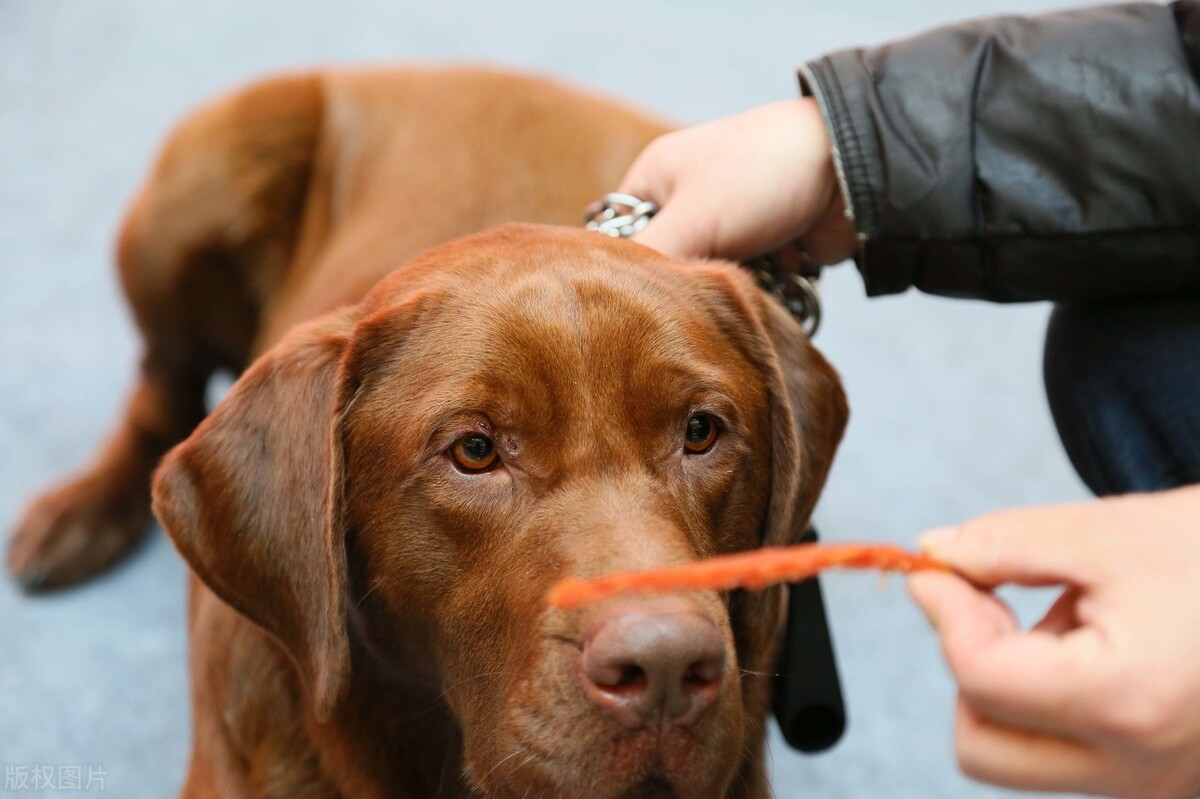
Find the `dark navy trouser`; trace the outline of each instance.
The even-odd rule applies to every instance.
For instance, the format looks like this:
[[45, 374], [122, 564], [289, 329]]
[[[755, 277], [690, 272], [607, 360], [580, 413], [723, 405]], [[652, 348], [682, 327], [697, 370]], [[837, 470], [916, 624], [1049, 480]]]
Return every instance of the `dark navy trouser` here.
[[1085, 483], [1097, 495], [1158, 490], [1200, 482], [1200, 295], [1164, 299], [1127, 299], [1105, 303], [1063, 304], [1055, 308], [1048, 328], [1044, 356], [1044, 376], [1051, 411], [1068, 456]]

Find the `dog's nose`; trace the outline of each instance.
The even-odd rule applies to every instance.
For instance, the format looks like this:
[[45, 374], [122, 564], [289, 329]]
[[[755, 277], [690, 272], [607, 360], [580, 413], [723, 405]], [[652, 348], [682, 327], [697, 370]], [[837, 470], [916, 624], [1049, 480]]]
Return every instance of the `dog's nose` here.
[[668, 600], [618, 608], [596, 620], [584, 641], [582, 657], [585, 684], [592, 699], [612, 713], [624, 725], [635, 728], [658, 722], [685, 725], [694, 722], [719, 695], [726, 661], [725, 641], [715, 624], [695, 606]]

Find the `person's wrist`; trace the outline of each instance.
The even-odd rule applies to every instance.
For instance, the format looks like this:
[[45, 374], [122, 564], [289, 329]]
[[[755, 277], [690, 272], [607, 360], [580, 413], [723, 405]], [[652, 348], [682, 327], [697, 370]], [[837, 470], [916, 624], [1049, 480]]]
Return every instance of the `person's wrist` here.
[[832, 195], [825, 209], [814, 225], [804, 234], [799, 237], [799, 245], [808, 257], [820, 265], [834, 265], [850, 258], [856, 253], [858, 246], [858, 236], [854, 221], [847, 212], [846, 205], [839, 186], [834, 179]]
[[857, 247], [857, 232], [852, 218], [847, 212], [847, 206], [835, 165], [835, 146], [833, 138], [818, 104], [814, 97], [802, 97], [795, 100], [795, 106], [804, 119], [803, 127], [807, 156], [797, 169], [799, 191], [808, 196], [809, 209], [802, 211], [803, 222], [797, 232], [796, 241], [808, 257], [822, 265], [837, 263], [853, 255]]

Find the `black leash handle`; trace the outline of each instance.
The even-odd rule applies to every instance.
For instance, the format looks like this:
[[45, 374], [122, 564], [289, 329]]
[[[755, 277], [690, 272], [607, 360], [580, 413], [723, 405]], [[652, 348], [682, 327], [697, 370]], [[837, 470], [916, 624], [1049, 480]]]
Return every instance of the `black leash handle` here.
[[[779, 655], [773, 700], [774, 713], [785, 740], [792, 748], [805, 753], [817, 753], [830, 749], [840, 740], [846, 729], [847, 717], [840, 679], [820, 586], [817, 577], [789, 585], [784, 639]], [[815, 543], [818, 539], [816, 531], [810, 528], [802, 535], [801, 543]]]

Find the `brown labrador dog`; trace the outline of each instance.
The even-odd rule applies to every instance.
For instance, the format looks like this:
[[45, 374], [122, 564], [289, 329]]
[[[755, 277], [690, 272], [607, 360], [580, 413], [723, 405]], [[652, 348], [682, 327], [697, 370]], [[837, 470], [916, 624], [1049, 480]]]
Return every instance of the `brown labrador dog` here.
[[[611, 187], [660, 125], [624, 108], [531, 79], [466, 70], [324, 74], [276, 79], [220, 100], [189, 120], [171, 139], [129, 215], [119, 246], [120, 272], [148, 344], [142, 375], [123, 423], [89, 473], [35, 503], [18, 530], [9, 565], [29, 588], [61, 585], [98, 570], [125, 549], [143, 525], [148, 474], [163, 451], [179, 440], [154, 477], [154, 509], [194, 573], [189, 604], [195, 743], [185, 797], [767, 797], [762, 751], [781, 595], [707, 592], [616, 600], [569, 613], [549, 610], [543, 595], [558, 577], [661, 565], [796, 539], [809, 518], [845, 423], [846, 407], [836, 376], [788, 315], [732, 264], [675, 262], [638, 245], [583, 231], [511, 224], [417, 252], [512, 217], [573, 225], [582, 206]], [[247, 367], [232, 391], [202, 422], [204, 384], [213, 369]]]

